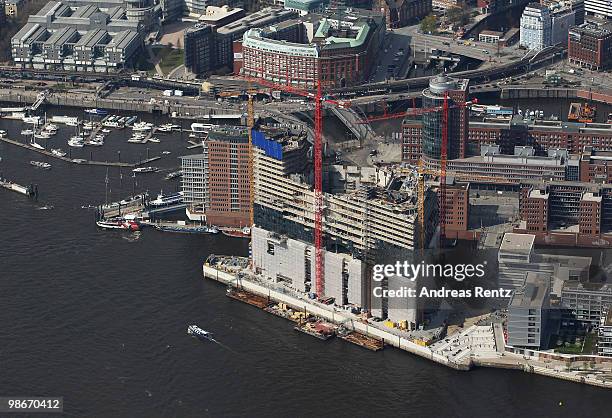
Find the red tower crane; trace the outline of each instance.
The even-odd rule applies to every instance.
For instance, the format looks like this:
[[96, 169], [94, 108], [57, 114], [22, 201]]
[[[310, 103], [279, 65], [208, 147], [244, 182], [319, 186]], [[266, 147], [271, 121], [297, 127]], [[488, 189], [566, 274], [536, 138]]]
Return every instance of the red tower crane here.
[[322, 110], [323, 103], [329, 104], [343, 108], [350, 107], [350, 101], [336, 100], [323, 96], [320, 80], [318, 80], [315, 93], [288, 85], [279, 84], [263, 79], [255, 77], [245, 77], [248, 81], [277, 90], [314, 100], [315, 107], [314, 116], [314, 235], [315, 257], [315, 286], [317, 297], [321, 298], [325, 295], [324, 280], [325, 274], [324, 270], [323, 249], [323, 188], [322, 181], [323, 165]]

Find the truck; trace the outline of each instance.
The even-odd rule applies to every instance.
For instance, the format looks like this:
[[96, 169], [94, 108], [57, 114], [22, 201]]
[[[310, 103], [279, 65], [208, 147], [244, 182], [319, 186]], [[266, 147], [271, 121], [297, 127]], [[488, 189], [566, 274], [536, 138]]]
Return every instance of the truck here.
[[168, 97], [173, 95], [173, 90], [164, 90], [163, 93], [164, 96], [168, 96]]
[[174, 90], [174, 95], [177, 96], [183, 96], [183, 91], [181, 90]]

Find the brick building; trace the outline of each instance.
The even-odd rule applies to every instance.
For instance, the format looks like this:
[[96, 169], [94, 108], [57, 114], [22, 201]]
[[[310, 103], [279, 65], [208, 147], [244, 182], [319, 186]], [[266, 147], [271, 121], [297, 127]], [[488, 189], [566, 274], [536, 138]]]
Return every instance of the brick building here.
[[568, 59], [570, 63], [593, 70], [602, 71], [608, 70], [612, 65], [612, 25], [608, 24], [602, 26], [589, 22], [578, 26], [572, 27], [569, 32], [568, 45]]
[[204, 149], [202, 154], [181, 157], [182, 162], [183, 176], [181, 184], [185, 202], [188, 206], [188, 214], [190, 218], [204, 221], [210, 225], [233, 227], [243, 227], [249, 225], [250, 211], [249, 149], [248, 134], [246, 128], [225, 127], [209, 132], [207, 139], [203, 143]]
[[353, 10], [350, 19], [343, 13], [332, 12], [319, 15], [311, 14], [301, 18], [281, 23], [263, 29], [250, 29], [244, 34], [242, 42], [242, 72], [247, 75], [302, 88], [314, 88], [318, 79], [324, 87], [340, 87], [358, 84], [367, 79], [375, 66], [376, 57], [381, 49], [386, 27], [383, 15], [366, 10]]
[[413, 22], [416, 22], [428, 15], [432, 9], [432, 2], [429, 0], [377, 0], [373, 9], [379, 11], [385, 15], [387, 27], [392, 28], [398, 28], [403, 27]]
[[530, 233], [554, 233], [597, 238], [607, 233], [607, 238], [612, 238], [612, 185], [598, 185], [590, 183], [570, 182], [550, 182], [544, 183], [526, 182], [521, 184], [519, 200], [519, 210], [521, 222], [520, 229]]
[[445, 213], [445, 230], [447, 238], [451, 239], [456, 238], [459, 231], [468, 231], [469, 209], [469, 183], [459, 182], [451, 177], [447, 177], [447, 185], [445, 191], [445, 198], [446, 202]]
[[[608, 124], [563, 122], [559, 121], [542, 121], [526, 122], [520, 117], [512, 118], [470, 118], [468, 124], [467, 155], [479, 155], [482, 145], [500, 145], [500, 154], [513, 154], [515, 146], [530, 146], [534, 148], [536, 155], [547, 155], [549, 150], [560, 149], [566, 149], [569, 154], [580, 154], [587, 146], [596, 151], [612, 151], [612, 126]], [[421, 120], [411, 119], [404, 119], [402, 126], [402, 160], [415, 164], [421, 156], [421, 138], [423, 134], [423, 124]]]
[[612, 152], [608, 151], [596, 151], [591, 148], [593, 147], [586, 147], [580, 157], [579, 166], [579, 179], [584, 182], [607, 183], [612, 183]]

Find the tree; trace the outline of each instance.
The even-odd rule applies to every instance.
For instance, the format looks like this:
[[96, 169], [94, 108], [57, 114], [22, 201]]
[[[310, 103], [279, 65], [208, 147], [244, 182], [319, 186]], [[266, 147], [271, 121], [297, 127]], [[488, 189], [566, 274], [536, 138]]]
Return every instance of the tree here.
[[465, 25], [469, 23], [471, 19], [471, 17], [468, 11], [464, 9], [457, 7], [452, 7], [446, 10], [446, 16], [450, 22], [456, 25]]
[[426, 33], [434, 33], [436, 30], [438, 25], [436, 16], [432, 14], [430, 14], [421, 20], [420, 24], [421, 32]]

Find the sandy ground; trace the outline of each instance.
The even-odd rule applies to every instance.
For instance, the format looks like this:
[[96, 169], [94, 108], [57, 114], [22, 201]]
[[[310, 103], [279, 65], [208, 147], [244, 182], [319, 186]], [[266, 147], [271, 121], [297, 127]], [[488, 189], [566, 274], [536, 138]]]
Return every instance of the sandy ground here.
[[184, 29], [193, 25], [193, 22], [177, 22], [164, 26], [162, 30], [163, 34], [159, 43], [163, 45], [167, 45], [171, 43], [175, 47], [180, 46], [180, 48], [184, 48], [184, 44], [183, 33]]

